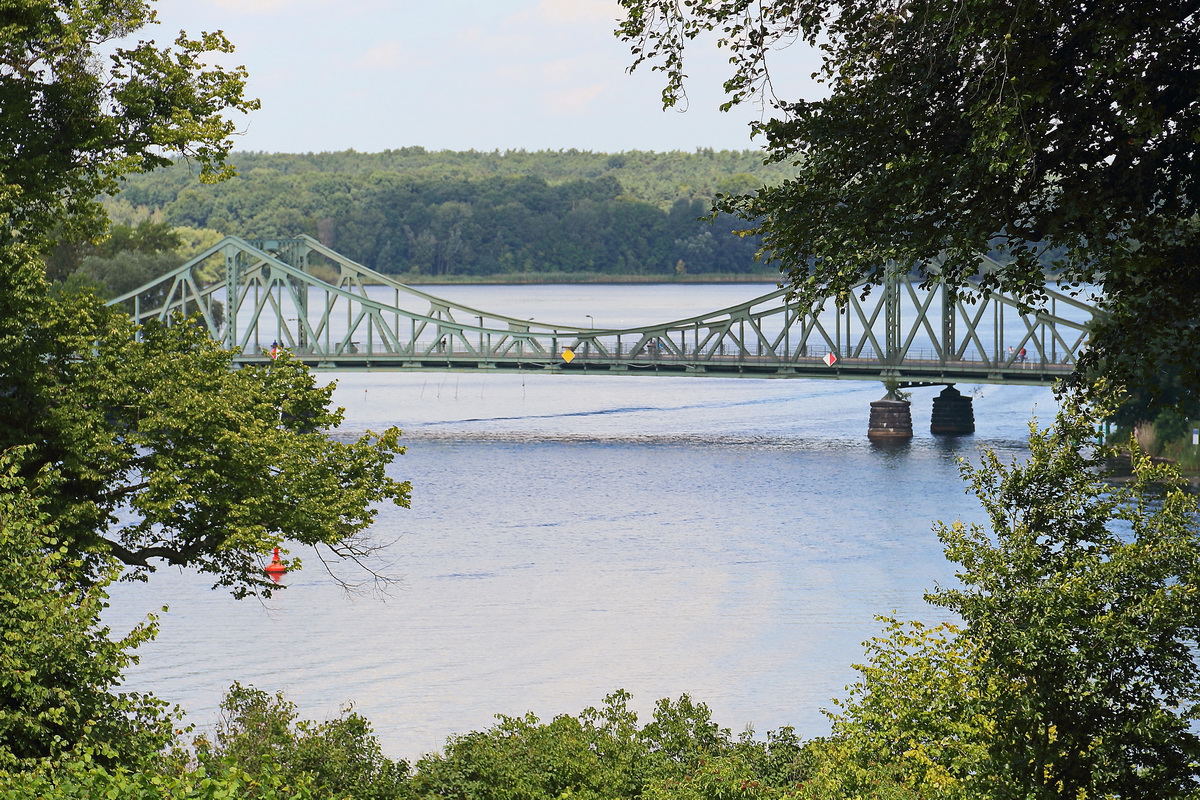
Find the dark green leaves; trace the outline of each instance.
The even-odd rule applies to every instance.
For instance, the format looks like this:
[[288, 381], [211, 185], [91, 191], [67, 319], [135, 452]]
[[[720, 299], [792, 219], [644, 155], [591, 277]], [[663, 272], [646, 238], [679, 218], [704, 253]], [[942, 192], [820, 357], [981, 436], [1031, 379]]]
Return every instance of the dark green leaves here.
[[138, 332], [125, 314], [105, 306], [92, 295], [39, 291], [36, 262], [21, 262], [16, 248], [8, 249], [10, 285], [31, 289], [9, 295], [0, 380], [7, 389], [0, 396], [0, 446], [29, 445], [21, 473], [38, 487], [58, 525], [60, 540], [82, 564], [81, 582], [97, 579], [111, 555], [143, 574], [162, 563], [198, 568], [238, 596], [253, 592], [268, 594], [275, 585], [263, 574], [264, 557], [287, 540], [328, 549], [341, 556], [361, 560], [374, 550], [367, 533], [381, 501], [407, 506], [409, 485], [389, 478], [385, 468], [402, 449], [397, 429], [349, 440], [330, 437], [341, 421], [340, 411], [328, 407], [333, 386], [319, 386], [301, 363], [284, 357], [263, 368], [232, 369], [232, 356], [196, 325], [152, 325]]
[[[776, 116], [760, 125], [770, 159], [796, 164], [797, 178], [749, 197], [728, 198], [719, 206], [755, 222], [767, 255], [780, 261], [797, 293], [809, 298], [842, 297], [864, 281], [878, 284], [888, 263], [916, 270], [930, 281], [1012, 293], [1036, 308], [1048, 269], [1068, 282], [1100, 284], [1105, 306], [1139, 342], [1110, 327], [1095, 339], [1093, 363], [1075, 388], [1099, 387], [1110, 398], [1161, 382], [1155, 371], [1175, 372], [1184, 366], [1179, 350], [1200, 350], [1194, 303], [1186, 298], [1161, 306], [1157, 298], [1184, 291], [1169, 265], [1182, 250], [1191, 276], [1200, 247], [1191, 221], [1200, 207], [1200, 98], [1195, 77], [1200, 69], [1200, 25], [1193, 2], [1081, 3], [1071, 0], [1018, 4], [931, 0], [899, 6], [878, 0], [762, 4], [723, 0], [679, 4], [665, 0], [623, 0], [629, 16], [618, 33], [632, 45], [636, 65], [646, 60], [668, 73], [667, 103], [681, 96], [684, 48], [701, 32], [716, 31], [731, 56], [733, 75], [725, 87], [733, 103], [760, 93], [775, 101]], [[825, 97], [797, 103], [771, 98], [768, 66], [774, 50], [795, 38], [822, 45]], [[1006, 267], [980, 275], [979, 258], [988, 252]], [[1200, 382], [1186, 369], [1185, 392], [1200, 397]]]
[[218, 31], [193, 38], [180, 34], [170, 46], [160, 47], [151, 42], [128, 43], [125, 38], [154, 21], [150, 3], [139, 0], [114, 4], [80, 4], [41, 0], [16, 0], [0, 12], [0, 216], [6, 228], [28, 240], [43, 242], [52, 229], [98, 236], [103, 221], [94, 204], [97, 195], [115, 192], [119, 176], [165, 164], [170, 153], [185, 156], [199, 164], [202, 178], [218, 178], [231, 174], [224, 162], [235, 126], [225, 113], [257, 109], [258, 101], [244, 98], [245, 71], [241, 68], [227, 70], [203, 65], [205, 54], [232, 51], [229, 42]]
[[161, 700], [116, 691], [126, 667], [137, 660], [132, 650], [152, 637], [157, 629], [153, 617], [124, 636], [115, 638], [99, 619], [108, 599], [102, 587], [115, 573], [107, 567], [95, 586], [82, 589], [63, 584], [63, 578], [81, 569], [33, 494], [15, 474], [14, 462], [20, 455], [11, 451], [0, 457], [0, 550], [4, 560], [0, 575], [0, 770], [27, 770], [85, 756], [99, 764], [140, 764], [153, 757], [173, 739], [172, 721]]

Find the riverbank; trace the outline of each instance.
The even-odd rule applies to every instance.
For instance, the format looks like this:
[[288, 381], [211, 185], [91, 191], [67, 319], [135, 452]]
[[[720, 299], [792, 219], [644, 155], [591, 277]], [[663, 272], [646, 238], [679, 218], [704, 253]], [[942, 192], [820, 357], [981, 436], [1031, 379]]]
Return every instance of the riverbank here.
[[[1122, 452], [1105, 459], [1104, 466], [1106, 473], [1103, 478], [1108, 482], [1114, 484], [1129, 484], [1134, 480], [1132, 464], [1132, 459], [1128, 452]], [[1195, 494], [1200, 494], [1200, 472], [1193, 468], [1185, 468], [1178, 460], [1159, 456], [1150, 456], [1153, 463], [1169, 464], [1179, 471], [1185, 490]]]

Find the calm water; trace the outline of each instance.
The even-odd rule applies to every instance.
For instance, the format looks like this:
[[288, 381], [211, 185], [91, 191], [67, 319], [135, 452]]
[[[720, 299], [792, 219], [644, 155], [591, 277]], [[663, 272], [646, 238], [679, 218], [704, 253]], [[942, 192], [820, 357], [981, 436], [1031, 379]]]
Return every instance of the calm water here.
[[[313, 557], [270, 602], [235, 601], [195, 575], [164, 569], [149, 583], [114, 586], [110, 623], [118, 630], [166, 603], [159, 640], [146, 646], [128, 685], [182, 704], [200, 727], [213, 723], [221, 694], [235, 680], [287, 693], [307, 718], [324, 719], [348, 702], [373, 721], [389, 755], [409, 758], [440, 747], [449, 734], [488, 727], [496, 713], [574, 714], [618, 688], [630, 690], [643, 714], [661, 697], [688, 693], [709, 705], [722, 726], [763, 731], [791, 724], [805, 737], [828, 731], [820, 710], [852, 680], [863, 640], [877, 632], [876, 613], [936, 621], [942, 613], [923, 604], [923, 592], [954, 578], [930, 526], [935, 519], [981, 521], [982, 513], [957, 476], [957, 457], [972, 458], [981, 444], [1018, 456], [1032, 413], [1048, 421], [1055, 407], [1048, 389], [959, 386], [975, 396], [976, 436], [946, 440], [928, 434], [930, 406], [937, 389], [916, 390], [913, 405], [915, 439], [904, 447], [876, 447], [865, 438], [870, 402], [884, 394], [880, 384], [866, 382], [632, 377], [375, 373], [337, 375], [335, 402], [347, 408], [346, 435], [397, 424], [410, 447], [391, 472], [413, 482], [413, 509], [385, 511], [373, 533], [391, 544], [378, 566], [403, 579], [389, 596], [346, 594]], [[769, 290], [761, 286], [449, 287], [436, 293], [508, 314], [577, 324], [591, 314], [598, 327], [644, 324], [730, 305]]]

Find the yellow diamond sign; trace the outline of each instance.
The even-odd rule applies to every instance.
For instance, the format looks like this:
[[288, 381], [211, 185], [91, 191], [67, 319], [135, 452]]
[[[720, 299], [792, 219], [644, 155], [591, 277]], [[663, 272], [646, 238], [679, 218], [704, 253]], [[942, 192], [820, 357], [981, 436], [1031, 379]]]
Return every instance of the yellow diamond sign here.
[[574, 352], [569, 348], [565, 348], [562, 353], [561, 357], [565, 362], [569, 364], [575, 357]]

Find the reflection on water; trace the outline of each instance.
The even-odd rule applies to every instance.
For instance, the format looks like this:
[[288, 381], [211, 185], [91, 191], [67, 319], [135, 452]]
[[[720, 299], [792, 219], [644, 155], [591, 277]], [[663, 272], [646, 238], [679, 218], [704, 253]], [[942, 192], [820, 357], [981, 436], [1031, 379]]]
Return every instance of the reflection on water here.
[[954, 578], [931, 527], [934, 519], [982, 521], [983, 515], [958, 476], [958, 462], [984, 444], [1012, 457], [1021, 453], [1031, 413], [1049, 417], [1054, 404], [1047, 389], [983, 387], [975, 391], [976, 436], [941, 439], [928, 434], [930, 402], [938, 389], [914, 391], [914, 440], [899, 446], [873, 444], [865, 437], [870, 402], [884, 393], [878, 384], [826, 381], [515, 375], [341, 374], [334, 400], [347, 409], [346, 436], [397, 423], [410, 447], [391, 472], [414, 483], [412, 510], [384, 510], [373, 533], [381, 541], [393, 541], [385, 568], [403, 579], [390, 596], [347, 596], [311, 555], [271, 602], [234, 601], [194, 575], [163, 569], [148, 583], [115, 586], [109, 619], [117, 631], [164, 603], [171, 605], [158, 641], [147, 646], [128, 683], [184, 705], [198, 725], [211, 725], [221, 693], [235, 680], [287, 693], [310, 718], [323, 718], [348, 701], [373, 721], [390, 755], [407, 758], [440, 747], [448, 734], [486, 727], [497, 713], [576, 713], [618, 687], [633, 691], [636, 708], [648, 713], [657, 698], [687, 693], [709, 704], [722, 725], [764, 731], [791, 724], [805, 737], [828, 730], [820, 710], [851, 681], [863, 640], [877, 632], [876, 613], [935, 620], [944, 612], [924, 605], [923, 592]]

